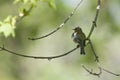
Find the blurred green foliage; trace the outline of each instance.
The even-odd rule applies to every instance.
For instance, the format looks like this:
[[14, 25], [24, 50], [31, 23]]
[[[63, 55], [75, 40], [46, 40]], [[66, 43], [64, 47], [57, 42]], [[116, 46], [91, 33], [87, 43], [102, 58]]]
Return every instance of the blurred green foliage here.
[[[15, 36], [15, 35], [14, 31], [16, 27], [17, 22], [18, 22], [16, 18], [21, 18], [19, 21], [24, 17], [28, 16], [31, 12], [32, 8], [35, 7], [38, 2], [38, 0], [15, 0], [14, 3], [18, 3], [22, 2], [21, 7], [22, 7], [22, 3], [23, 4], [27, 7], [29, 7], [29, 9], [26, 9], [25, 7], [23, 8], [22, 8], [21, 9], [18, 16], [17, 15], [12, 17], [12, 15], [8, 14], [11, 15], [7, 17], [3, 22], [1, 20], [0, 23], [0, 33], [4, 33], [2, 34], [6, 37], [10, 36], [11, 33], [14, 38]], [[42, 0], [48, 3], [50, 7], [54, 8], [55, 10], [56, 7], [54, 1], [55, 0]]]
[[[14, 0], [16, 4], [13, 4], [13, 0], [0, 0], [0, 45], [4, 44], [6, 48], [19, 53], [22, 54], [41, 56], [49, 56], [56, 55], [64, 53], [68, 51], [76, 46], [72, 41], [71, 37], [72, 31], [73, 28], [79, 25], [83, 30], [86, 35], [88, 34], [91, 27], [93, 18], [94, 18], [96, 6], [96, 1], [92, 0], [92, 1], [89, 0], [83, 1], [79, 8], [72, 18], [66, 24], [63, 28], [54, 34], [44, 39], [36, 41], [30, 41], [26, 38], [31, 37], [38, 37], [46, 34], [54, 29], [64, 21], [65, 19], [74, 8], [77, 4], [77, 0], [69, 0], [65, 2], [64, 1], [64, 0]], [[57, 80], [83, 80], [98, 79], [98, 78], [91, 76], [87, 76], [88, 73], [81, 67], [81, 64], [85, 64], [87, 66], [91, 68], [94, 68], [97, 72], [96, 64], [94, 61], [94, 56], [93, 58], [92, 52], [89, 46], [85, 47], [87, 55], [83, 56], [79, 55], [79, 49], [75, 51], [69, 55], [65, 57], [53, 60], [49, 62], [45, 60], [40, 60], [28, 59], [12, 55], [7, 53], [3, 51], [0, 52], [0, 80]], [[120, 2], [119, 0], [114, 0], [110, 1], [106, 0], [102, 0], [101, 8], [97, 23], [97, 26], [91, 37], [94, 47], [96, 52], [100, 58], [100, 62], [102, 63], [104, 67], [118, 73], [120, 72], [119, 66], [120, 59], [119, 59], [120, 35], [119, 37], [120, 31], [120, 23], [119, 25], [120, 20], [119, 16]], [[101, 78], [103, 80], [119, 80], [119, 77], [110, 76], [110, 74], [104, 73], [103, 74]], [[22, 17], [18, 16], [22, 13], [23, 15], [27, 14], [24, 18], [20, 19]], [[29, 10], [32, 5], [33, 7], [32, 9], [29, 13]], [[20, 20], [19, 23], [15, 21]], [[72, 2], [72, 6], [67, 4], [71, 4]]]
[[8, 37], [11, 33], [14, 38], [15, 34], [14, 30], [16, 26], [15, 25], [16, 21], [16, 17], [9, 16], [2, 22], [0, 22], [0, 33], [3, 33], [5, 37]]

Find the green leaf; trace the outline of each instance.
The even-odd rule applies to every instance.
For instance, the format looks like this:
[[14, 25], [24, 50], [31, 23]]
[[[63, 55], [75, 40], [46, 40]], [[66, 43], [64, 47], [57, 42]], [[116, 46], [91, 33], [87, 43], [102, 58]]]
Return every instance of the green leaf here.
[[17, 16], [13, 17], [12, 16], [11, 25], [14, 27], [16, 27], [15, 24], [16, 26], [16, 22]]
[[8, 22], [9, 24], [11, 17], [12, 19], [12, 16], [8, 16], [4, 21], [6, 24]]
[[56, 9], [55, 0], [43, 0], [48, 3], [48, 4], [51, 8]]
[[14, 0], [13, 4], [14, 3], [15, 4], [21, 1], [19, 0]]
[[34, 6], [36, 6], [36, 5], [39, 0], [31, 0], [31, 4]]
[[25, 4], [29, 2], [31, 0], [23, 0], [21, 1]]
[[53, 8], [54, 9], [56, 9], [56, 6], [54, 0], [52, 0], [49, 2], [49, 6]]
[[15, 4], [19, 2], [21, 2], [25, 4], [29, 2], [31, 0], [14, 0], [13, 4], [14, 3]]
[[0, 33], [3, 33], [4, 36], [7, 37], [11, 35], [14, 37], [15, 37], [15, 31], [14, 33], [16, 21], [16, 15], [15, 17], [9, 16], [2, 22], [0, 20]]
[[15, 37], [14, 27], [13, 27], [8, 23], [2, 23], [0, 27], [0, 33], [3, 33], [5, 37], [7, 37], [11, 35], [14, 37]]

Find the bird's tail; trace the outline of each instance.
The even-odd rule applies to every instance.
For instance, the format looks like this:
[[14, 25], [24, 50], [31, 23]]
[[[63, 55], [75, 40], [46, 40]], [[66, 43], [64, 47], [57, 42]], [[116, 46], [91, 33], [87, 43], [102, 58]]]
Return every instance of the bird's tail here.
[[81, 46], [80, 50], [81, 49], [80, 53], [81, 55], [85, 55], [85, 53], [84, 46]]
[[84, 48], [85, 44], [81, 41], [79, 45], [80, 45], [80, 53], [81, 55], [85, 55], [85, 51]]

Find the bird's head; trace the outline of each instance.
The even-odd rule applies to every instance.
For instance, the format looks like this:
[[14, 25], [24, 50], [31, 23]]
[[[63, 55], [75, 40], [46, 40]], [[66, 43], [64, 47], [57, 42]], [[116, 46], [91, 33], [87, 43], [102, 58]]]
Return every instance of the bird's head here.
[[79, 26], [73, 29], [75, 32], [82, 32], [82, 30]]

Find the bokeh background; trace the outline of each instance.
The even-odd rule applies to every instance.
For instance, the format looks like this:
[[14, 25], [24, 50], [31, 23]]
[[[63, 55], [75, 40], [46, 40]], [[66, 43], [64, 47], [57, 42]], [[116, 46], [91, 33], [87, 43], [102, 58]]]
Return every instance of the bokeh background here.
[[[31, 55], [38, 56], [50, 56], [62, 54], [70, 50], [76, 46], [76, 44], [71, 40], [72, 29], [76, 27], [77, 26], [81, 26], [81, 27], [87, 36], [89, 32], [92, 24], [93, 19], [95, 15], [96, 3], [97, 0], [83, 0], [82, 4], [80, 6], [71, 19], [66, 23], [64, 27], [54, 34], [46, 38], [40, 40], [34, 41], [32, 41], [28, 40], [28, 37], [38, 37], [42, 35], [44, 35], [50, 32], [61, 24], [68, 16], [80, 0], [55, 0], [56, 8], [56, 9], [51, 8], [46, 2], [41, 2], [43, 1], [38, 2], [37, 5], [32, 11], [29, 16], [26, 17], [22, 20], [17, 25], [15, 32], [16, 36], [14, 37], [10, 36], [6, 39], [1, 33], [0, 36], [0, 45], [4, 44], [6, 48], [21, 54]], [[119, 80], [120, 78], [105, 72], [103, 72], [100, 78], [94, 76], [85, 71], [81, 66], [81, 64], [83, 64], [90, 68], [92, 68], [96, 71], [98, 71], [96, 63], [94, 61], [94, 57], [91, 50], [89, 46], [88, 46], [84, 49], [86, 49], [86, 55], [84, 56], [79, 54], [80, 50], [78, 49], [70, 54], [61, 58], [50, 60], [52, 61], [25, 58], [16, 56], [3, 51], [0, 52], [0, 80]], [[101, 8], [99, 16], [97, 23], [97, 27], [94, 31], [91, 37], [92, 43], [93, 41], [94, 48], [99, 57], [101, 65], [105, 68], [116, 73], [120, 73], [120, 57], [119, 59], [120, 53], [120, 0], [100, 0], [102, 1], [101, 6]], [[17, 15], [18, 13], [18, 7], [21, 5], [17, 4], [17, 5], [13, 4], [13, 0], [0, 0], [0, 19], [1, 21], [5, 19], [7, 15]]]

